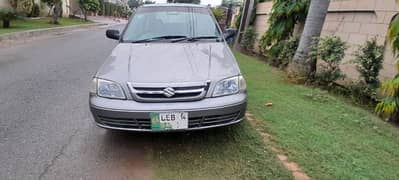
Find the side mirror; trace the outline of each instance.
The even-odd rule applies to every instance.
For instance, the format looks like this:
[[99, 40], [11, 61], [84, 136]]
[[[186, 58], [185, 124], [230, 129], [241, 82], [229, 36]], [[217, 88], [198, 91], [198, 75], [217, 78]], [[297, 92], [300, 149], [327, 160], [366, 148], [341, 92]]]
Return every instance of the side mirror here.
[[223, 34], [224, 38], [227, 40], [231, 38], [234, 38], [235, 34], [236, 36], [236, 31], [225, 31]]
[[111, 30], [107, 30], [106, 33], [106, 37], [111, 38], [109, 39], [119, 40], [120, 38], [120, 32], [118, 30], [110, 29]]

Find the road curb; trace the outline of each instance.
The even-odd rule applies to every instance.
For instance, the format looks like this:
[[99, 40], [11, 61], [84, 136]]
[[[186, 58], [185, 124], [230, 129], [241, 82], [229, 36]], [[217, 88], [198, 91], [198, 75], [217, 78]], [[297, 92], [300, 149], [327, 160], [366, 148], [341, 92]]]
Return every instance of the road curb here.
[[61, 33], [73, 30], [79, 29], [83, 29], [93, 27], [109, 25], [105, 23], [92, 23], [94, 24], [76, 25], [63, 27], [47, 28], [43, 29], [31, 30], [21, 32], [17, 32], [8, 34], [0, 35], [0, 43], [1, 41], [24, 40], [28, 38], [35, 37], [36, 37], [53, 34]]

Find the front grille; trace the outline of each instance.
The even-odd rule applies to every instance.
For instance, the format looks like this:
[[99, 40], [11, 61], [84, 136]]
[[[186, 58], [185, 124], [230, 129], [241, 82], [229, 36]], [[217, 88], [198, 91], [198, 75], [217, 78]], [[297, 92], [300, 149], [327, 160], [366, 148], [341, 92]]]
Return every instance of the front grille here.
[[190, 118], [189, 121], [189, 128], [203, 127], [216, 125], [221, 124], [225, 124], [237, 120], [237, 118], [239, 114], [239, 112], [238, 112], [230, 114], [225, 115], [221, 115], [207, 116], [196, 118]]
[[[234, 121], [238, 119], [240, 112], [237, 112], [233, 113], [221, 115], [220, 115], [193, 117], [189, 117], [189, 122], [188, 127], [191, 128], [197, 128], [213, 126], [222, 124], [226, 124]], [[107, 126], [120, 128], [139, 129], [147, 130], [151, 129], [151, 122], [149, 118], [147, 119], [140, 119], [118, 118], [114, 118], [99, 116], [98, 119], [99, 119], [99, 123]]]
[[131, 91], [133, 99], [139, 102], [166, 102], [189, 101], [194, 101], [203, 99], [205, 96], [209, 87], [209, 82], [202, 86], [170, 87], [137, 87], [129, 83], [128, 84]]
[[151, 124], [150, 119], [137, 119], [119, 118], [114, 118], [98, 116], [101, 124], [113, 127], [125, 128], [136, 129], [151, 129]]

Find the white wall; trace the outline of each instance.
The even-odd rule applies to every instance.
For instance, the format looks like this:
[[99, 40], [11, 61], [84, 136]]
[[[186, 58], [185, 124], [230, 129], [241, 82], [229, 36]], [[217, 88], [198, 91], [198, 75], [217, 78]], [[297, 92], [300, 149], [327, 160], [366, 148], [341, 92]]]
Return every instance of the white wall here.
[[0, 0], [0, 9], [6, 9], [11, 8], [9, 4], [8, 0]]
[[339, 37], [343, 40], [347, 42], [350, 47], [346, 52], [346, 56], [342, 65], [341, 68], [346, 74], [348, 79], [356, 79], [360, 76], [356, 69], [356, 65], [350, 62], [354, 59], [353, 53], [357, 50], [359, 46], [364, 44], [369, 39], [376, 38], [379, 45], [387, 45], [385, 50], [383, 68], [380, 73], [380, 79], [383, 80], [390, 79], [397, 74], [396, 65], [396, 58], [392, 55], [392, 50], [386, 40], [386, 35], [393, 16], [399, 12], [398, 7], [394, 0], [332, 0], [330, 4], [329, 11], [323, 29], [322, 35], [334, 35]]

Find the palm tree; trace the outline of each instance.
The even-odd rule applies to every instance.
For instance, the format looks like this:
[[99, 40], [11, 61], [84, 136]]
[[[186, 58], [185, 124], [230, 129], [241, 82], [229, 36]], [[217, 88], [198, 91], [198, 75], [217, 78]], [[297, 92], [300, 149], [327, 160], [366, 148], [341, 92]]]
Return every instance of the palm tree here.
[[[393, 49], [392, 49], [395, 55], [399, 56], [399, 14], [397, 14], [393, 19], [390, 26], [388, 34], [388, 40], [391, 44]], [[397, 0], [398, 2], [399, 5], [399, 0]]]
[[329, 5], [331, 0], [311, 0], [309, 11], [307, 16], [303, 33], [301, 37], [299, 45], [292, 62], [289, 69], [291, 75], [299, 79], [304, 78], [308, 78], [313, 76], [316, 69], [316, 60], [308, 60], [309, 53], [313, 44], [316, 43], [314, 39], [320, 36], [328, 10]]
[[[394, 79], [390, 80], [387, 81], [382, 84], [380, 89], [382, 94], [385, 96], [383, 100], [376, 106], [376, 111], [378, 114], [383, 115], [390, 118], [391, 120], [395, 120], [399, 119], [399, 74], [397, 74]], [[390, 26], [388, 33], [388, 40], [391, 44], [392, 46], [392, 50], [394, 54], [399, 60], [399, 14], [397, 14], [393, 19]], [[399, 63], [397, 63], [397, 68], [399, 72]], [[395, 1], [399, 4], [399, 0]]]

